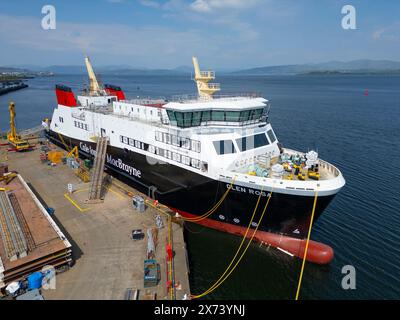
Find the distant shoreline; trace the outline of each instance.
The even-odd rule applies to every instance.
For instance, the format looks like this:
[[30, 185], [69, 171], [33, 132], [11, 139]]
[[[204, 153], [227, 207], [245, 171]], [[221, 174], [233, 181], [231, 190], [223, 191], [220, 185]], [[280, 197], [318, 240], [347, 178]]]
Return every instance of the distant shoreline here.
[[302, 73], [297, 74], [300, 75], [400, 75], [400, 70], [372, 70], [366, 71], [368, 70], [362, 71], [356, 71], [358, 70], [350, 71], [344, 71], [328, 70], [326, 71], [313, 71]]
[[13, 81], [5, 81], [1, 82], [0, 91], [0, 96], [8, 93], [11, 92], [26, 88], [28, 87], [28, 85], [19, 79], [17, 80], [14, 79]]

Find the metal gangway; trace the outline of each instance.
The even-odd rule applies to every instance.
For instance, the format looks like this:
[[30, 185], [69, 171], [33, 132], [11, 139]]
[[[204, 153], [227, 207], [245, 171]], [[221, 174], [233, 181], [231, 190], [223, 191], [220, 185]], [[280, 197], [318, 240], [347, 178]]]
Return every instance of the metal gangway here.
[[94, 164], [91, 175], [88, 202], [93, 203], [102, 201], [103, 171], [104, 171], [106, 152], [107, 151], [108, 137], [98, 137], [97, 140], [96, 154], [95, 157]]

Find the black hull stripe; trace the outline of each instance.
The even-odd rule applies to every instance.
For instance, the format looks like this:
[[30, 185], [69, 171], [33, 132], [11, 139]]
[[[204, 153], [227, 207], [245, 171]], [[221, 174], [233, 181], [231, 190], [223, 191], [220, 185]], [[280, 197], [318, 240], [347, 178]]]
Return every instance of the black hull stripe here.
[[[107, 154], [115, 159], [121, 159], [124, 163], [141, 171], [141, 178], [135, 177], [106, 161], [106, 168], [115, 176], [131, 186], [148, 195], [151, 187], [156, 188], [155, 198], [167, 206], [196, 215], [200, 215], [206, 212], [215, 205], [225, 192], [229, 184], [215, 180], [182, 168], [168, 164], [151, 164], [147, 161], [146, 156], [139, 153], [114, 147], [108, 145]], [[286, 234], [293, 237], [304, 238], [307, 233], [314, 197], [273, 193], [267, 213], [259, 229], [263, 231]], [[259, 195], [259, 191], [238, 186], [234, 186], [222, 204], [209, 218], [218, 221], [240, 226], [247, 226]], [[319, 197], [314, 218], [315, 222], [334, 197], [334, 195]], [[254, 221], [258, 221], [267, 198], [268, 193], [264, 192]], [[79, 146], [81, 142], [95, 149], [95, 143], [66, 138], [71, 141], [72, 146]], [[58, 145], [63, 147], [57, 133], [51, 132], [47, 136]], [[80, 155], [86, 158], [94, 158], [89, 153], [79, 150]]]

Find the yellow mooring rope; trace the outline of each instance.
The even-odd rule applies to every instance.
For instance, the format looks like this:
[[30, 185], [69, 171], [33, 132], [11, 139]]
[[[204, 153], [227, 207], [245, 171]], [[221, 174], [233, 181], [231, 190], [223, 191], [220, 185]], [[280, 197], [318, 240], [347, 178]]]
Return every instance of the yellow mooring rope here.
[[248, 242], [246, 247], [236, 263], [226, 276], [226, 274], [232, 265], [240, 251], [241, 248], [246, 238], [247, 234], [249, 230], [259, 203], [262, 193], [262, 189], [258, 200], [248, 227], [240, 245], [233, 259], [224, 272], [216, 282], [207, 290], [201, 294], [197, 295], [192, 295], [191, 298], [193, 299], [197, 299], [209, 294], [219, 287], [232, 273], [236, 268], [244, 256], [248, 249], [254, 237], [263, 218], [272, 196], [272, 189], [271, 191], [258, 223], [254, 230], [252, 235]]
[[305, 250], [303, 260], [301, 269], [300, 276], [297, 289], [295, 300], [298, 300], [299, 295], [301, 286], [302, 280], [307, 254], [310, 237], [311, 233], [314, 216], [315, 211], [316, 207], [317, 200], [318, 194], [318, 189], [315, 194], [315, 195], [311, 217], [307, 238]]
[[[236, 179], [236, 175], [232, 180], [231, 184], [230, 185], [227, 190], [218, 202], [207, 212], [206, 213], [196, 217], [190, 218], [184, 217], [182, 216], [178, 217], [184, 221], [193, 222], [197, 222], [205, 219], [215, 212], [225, 199], [228, 194], [232, 188], [233, 185]], [[158, 207], [161, 204], [157, 205], [154, 205], [151, 201], [145, 200], [145, 203], [149, 205], [158, 211], [168, 216], [170, 216], [170, 214], [166, 211], [165, 211]], [[166, 206], [162, 205], [161, 206], [165, 207], [168, 209], [170, 209]]]
[[231, 183], [228, 188], [219, 201], [215, 204], [213, 208], [212, 208], [207, 212], [199, 216], [194, 217], [192, 218], [186, 217], [182, 217], [181, 216], [182, 220], [190, 222], [197, 222], [205, 219], [215, 212], [225, 199], [228, 194], [232, 188], [237, 176], [234, 176]]

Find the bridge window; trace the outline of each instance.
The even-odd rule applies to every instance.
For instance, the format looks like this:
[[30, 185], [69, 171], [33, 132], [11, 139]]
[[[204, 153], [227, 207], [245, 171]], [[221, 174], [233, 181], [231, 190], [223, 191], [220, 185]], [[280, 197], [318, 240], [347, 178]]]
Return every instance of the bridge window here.
[[225, 119], [225, 112], [223, 111], [219, 111], [213, 110], [211, 116], [212, 121], [224, 121]]
[[236, 139], [239, 149], [241, 152], [261, 147], [269, 144], [265, 134], [263, 132], [262, 134], [258, 134], [253, 136], [244, 137], [242, 138]]
[[184, 127], [189, 127], [191, 126], [192, 118], [192, 114], [194, 113], [190, 112], [185, 112], [183, 113], [184, 117]]
[[268, 136], [272, 144], [273, 143], [276, 141], [276, 137], [271, 129], [267, 131]]
[[201, 111], [196, 111], [198, 112], [193, 112], [192, 125], [193, 126], [200, 126], [201, 120]]
[[259, 119], [262, 113], [263, 109], [256, 109], [252, 110], [252, 112], [250, 120], [255, 120]]
[[260, 109], [256, 109], [241, 111], [240, 114], [240, 122], [243, 122], [253, 120], [259, 120], [263, 112], [263, 110], [261, 107]]
[[176, 121], [175, 115], [174, 111], [170, 110], [167, 110], [167, 113], [170, 121], [173, 122], [171, 121]]
[[240, 117], [240, 112], [238, 111], [226, 111], [225, 113], [226, 121], [231, 122], [238, 122]]
[[202, 111], [202, 120], [200, 121], [205, 122], [212, 120], [211, 119], [211, 111], [209, 110], [205, 111]]
[[232, 140], [222, 140], [220, 141], [214, 141], [213, 143], [216, 151], [218, 155], [228, 154], [235, 153], [236, 151]]
[[167, 110], [168, 116], [172, 124], [179, 126], [177, 127], [185, 128], [198, 126], [203, 123], [211, 121], [216, 122], [238, 122], [257, 121], [262, 119], [264, 108], [257, 108], [259, 109], [254, 109], [242, 111], [233, 111], [215, 110], [193, 111], [189, 112], [185, 111], [179, 111]]
[[183, 114], [182, 112], [175, 112], [176, 122], [177, 120], [177, 126], [180, 127], [184, 127]]
[[241, 111], [240, 114], [240, 120], [241, 122], [246, 121], [248, 121], [250, 112], [250, 110], [245, 110], [247, 111]]

